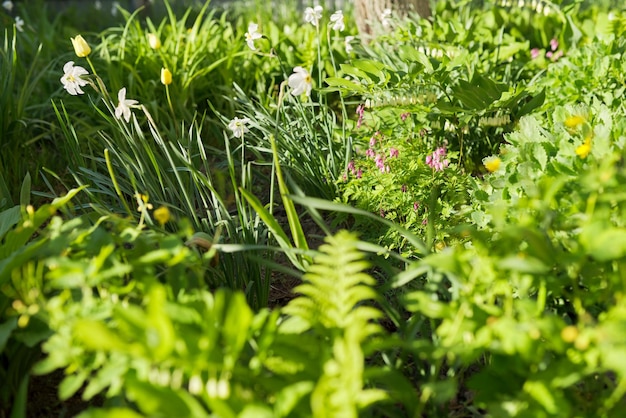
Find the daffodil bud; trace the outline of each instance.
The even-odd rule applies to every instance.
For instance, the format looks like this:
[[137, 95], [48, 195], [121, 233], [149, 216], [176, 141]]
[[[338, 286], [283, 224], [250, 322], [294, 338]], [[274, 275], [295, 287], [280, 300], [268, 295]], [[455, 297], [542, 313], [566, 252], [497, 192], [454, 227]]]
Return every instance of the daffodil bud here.
[[172, 74], [169, 69], [165, 68], [162, 68], [161, 71], [161, 83], [167, 86], [168, 85], [172, 83]]
[[71, 38], [72, 44], [74, 48], [75, 52], [78, 57], [86, 57], [91, 53], [91, 49], [87, 42], [85, 40], [81, 35], [77, 35], [75, 38]]
[[155, 50], [160, 48], [161, 46], [161, 42], [157, 35], [153, 33], [149, 33], [147, 36], [150, 48], [155, 49]]

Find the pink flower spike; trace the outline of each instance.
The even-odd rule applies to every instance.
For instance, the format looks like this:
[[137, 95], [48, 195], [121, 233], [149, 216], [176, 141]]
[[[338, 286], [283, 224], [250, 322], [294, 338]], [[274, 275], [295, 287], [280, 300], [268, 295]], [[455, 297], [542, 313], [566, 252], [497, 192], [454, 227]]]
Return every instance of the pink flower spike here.
[[399, 156], [399, 152], [398, 149], [391, 147], [389, 153], [390, 151], [390, 158], [397, 158]]
[[366, 156], [369, 158], [373, 158], [375, 155], [375, 151], [371, 148], [369, 148], [366, 152]]
[[419, 208], [419, 202], [414, 202], [413, 205], [413, 210], [417, 212]]
[[361, 169], [358, 169], [356, 174], [356, 178], [359, 179], [363, 178], [362, 177], [362, 173], [363, 174]]
[[370, 138], [369, 145], [370, 147], [374, 147], [376, 145], [376, 141], [375, 136], [373, 136]]
[[402, 113], [401, 116], [400, 115], [402, 121], [406, 121], [406, 120], [410, 114], [409, 112], [405, 112], [407, 113]]

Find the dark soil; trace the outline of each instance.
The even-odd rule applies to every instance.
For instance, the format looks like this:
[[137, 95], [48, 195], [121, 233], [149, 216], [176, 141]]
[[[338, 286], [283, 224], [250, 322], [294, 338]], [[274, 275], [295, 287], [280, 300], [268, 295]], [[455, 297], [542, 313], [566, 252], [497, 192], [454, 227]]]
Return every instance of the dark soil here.
[[104, 397], [96, 397], [88, 401], [82, 399], [80, 391], [70, 398], [64, 401], [59, 400], [58, 393], [58, 388], [64, 377], [64, 373], [61, 369], [50, 374], [39, 376], [31, 376], [29, 387], [28, 401], [26, 415], [27, 418], [67, 418], [76, 416], [91, 406], [97, 407], [103, 405], [104, 401]]

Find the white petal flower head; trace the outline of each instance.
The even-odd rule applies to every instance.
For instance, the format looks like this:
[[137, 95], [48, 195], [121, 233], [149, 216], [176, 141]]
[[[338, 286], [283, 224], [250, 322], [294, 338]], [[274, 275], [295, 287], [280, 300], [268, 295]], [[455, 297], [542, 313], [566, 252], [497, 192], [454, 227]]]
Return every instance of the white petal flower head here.
[[117, 17], [118, 9], [120, 7], [120, 3], [116, 1], [115, 0], [112, 4], [111, 9], [111, 15], [115, 17], [116, 15]]
[[258, 26], [255, 22], [251, 22], [248, 27], [248, 32], [245, 33], [245, 36], [246, 42], [248, 46], [251, 50], [257, 50], [254, 44], [254, 40], [262, 38], [262, 36], [258, 31]]
[[342, 31], [345, 29], [344, 16], [342, 10], [338, 10], [330, 16], [330, 20], [333, 24], [331, 29], [338, 31]]
[[322, 16], [323, 7], [322, 9], [322, 7], [318, 5], [313, 8], [309, 7], [306, 8], [304, 18], [305, 16], [305, 21], [312, 24], [313, 26], [317, 27]]
[[312, 87], [312, 80], [311, 76], [307, 70], [300, 66], [294, 67], [293, 74], [289, 75], [288, 81], [288, 85], [292, 88], [291, 93], [294, 96], [299, 96], [304, 93], [307, 97], [310, 96], [311, 91]]
[[349, 54], [352, 52], [353, 48], [353, 47], [351, 44], [351, 42], [356, 38], [353, 36], [346, 36], [345, 41], [345, 49], [347, 54]]
[[126, 87], [120, 89], [118, 93], [118, 97], [119, 103], [115, 110], [115, 114], [116, 118], [121, 119], [123, 115], [124, 120], [128, 123], [130, 121], [131, 111], [130, 107], [138, 104], [138, 100], [126, 99]]
[[65, 64], [63, 68], [64, 74], [60, 79], [63, 85], [64, 89], [66, 89], [69, 94], [73, 95], [84, 94], [84, 92], [81, 88], [89, 83], [80, 76], [89, 74], [85, 68], [78, 66], [74, 66], [74, 61], [70, 61]]
[[24, 29], [23, 28], [25, 22], [24, 21], [21, 17], [17, 16], [15, 18], [15, 25], [16, 29], [20, 32], [23, 32]]
[[242, 138], [246, 132], [250, 132], [247, 126], [250, 122], [250, 118], [244, 118], [240, 119], [236, 117], [230, 121], [228, 127], [233, 133], [236, 138]]
[[9, 12], [11, 12], [14, 6], [12, 2], [12, 1], [7, 0], [2, 3], [2, 7]]
[[390, 8], [385, 8], [380, 17], [383, 27], [387, 28], [391, 25], [391, 21], [392, 11]]

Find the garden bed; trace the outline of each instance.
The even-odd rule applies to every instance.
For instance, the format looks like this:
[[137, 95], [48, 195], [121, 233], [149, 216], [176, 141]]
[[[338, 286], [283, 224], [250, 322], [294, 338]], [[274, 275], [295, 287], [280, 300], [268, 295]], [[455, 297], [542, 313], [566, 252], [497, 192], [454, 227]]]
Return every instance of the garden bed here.
[[0, 417], [356, 417], [619, 417], [626, 405], [625, 326], [626, 217], [625, 114], [626, 11], [611, 2], [436, 1], [429, 19], [384, 10], [366, 40], [359, 35], [350, 7], [289, 7], [280, 13], [238, 1], [219, 9], [206, 4], [179, 9], [160, 1], [148, 14], [120, 9], [115, 16], [88, 9], [49, 15], [42, 1], [36, 9], [19, 2], [3, 4], [0, 19], [4, 26], [0, 68]]

